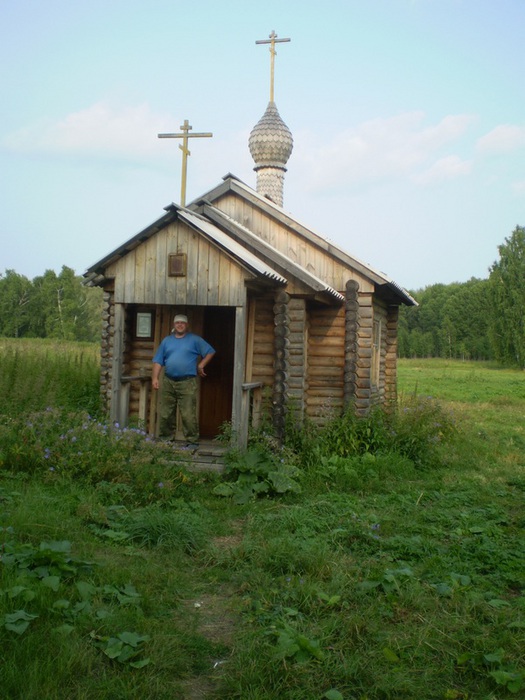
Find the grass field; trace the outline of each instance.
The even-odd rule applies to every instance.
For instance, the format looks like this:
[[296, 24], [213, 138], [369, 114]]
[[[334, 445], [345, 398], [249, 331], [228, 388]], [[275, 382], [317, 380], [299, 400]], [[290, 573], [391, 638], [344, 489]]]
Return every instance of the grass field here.
[[[367, 421], [340, 420], [321, 430], [291, 431], [285, 448], [269, 450], [269, 437], [259, 433], [247, 455], [231, 454], [231, 473], [223, 477], [190, 473], [186, 460], [136, 430], [121, 430], [105, 424], [93, 410], [99, 391], [93, 380], [94, 348], [74, 348], [15, 347], [0, 344], [3, 387], [18, 386], [0, 412], [0, 697], [10, 700], [172, 700], [217, 699], [268, 700], [496, 700], [523, 696], [525, 689], [525, 555], [523, 498], [525, 491], [525, 373], [474, 363], [406, 360], [399, 363], [400, 411], [391, 422], [374, 415]], [[39, 375], [48, 376], [55, 376], [39, 406], [30, 392]], [[70, 361], [70, 376], [63, 383], [57, 368]]]

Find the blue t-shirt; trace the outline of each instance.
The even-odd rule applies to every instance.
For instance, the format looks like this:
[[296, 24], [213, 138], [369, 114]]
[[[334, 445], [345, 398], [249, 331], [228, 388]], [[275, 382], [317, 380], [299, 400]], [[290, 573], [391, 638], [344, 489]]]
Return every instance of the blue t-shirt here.
[[164, 338], [153, 358], [153, 362], [161, 365], [165, 367], [165, 372], [168, 377], [173, 378], [184, 376], [196, 376], [197, 372], [197, 362], [199, 357], [204, 357], [211, 353], [215, 353], [214, 348], [202, 338], [192, 333], [186, 333], [183, 337], [178, 338], [173, 334]]

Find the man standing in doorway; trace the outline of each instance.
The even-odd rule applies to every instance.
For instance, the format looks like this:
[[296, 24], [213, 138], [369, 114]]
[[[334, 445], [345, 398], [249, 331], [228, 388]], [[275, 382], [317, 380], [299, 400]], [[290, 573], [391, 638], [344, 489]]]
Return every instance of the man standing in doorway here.
[[197, 375], [202, 378], [206, 376], [204, 369], [216, 353], [214, 348], [199, 336], [188, 332], [188, 319], [186, 315], [178, 314], [174, 318], [174, 327], [171, 334], [163, 339], [153, 358], [152, 385], [154, 390], [159, 390], [159, 380], [162, 366], [165, 370], [161, 400], [159, 434], [160, 438], [173, 439], [175, 431], [176, 412], [178, 406], [181, 416], [183, 432], [187, 445], [190, 449], [198, 449], [199, 427], [197, 413]]

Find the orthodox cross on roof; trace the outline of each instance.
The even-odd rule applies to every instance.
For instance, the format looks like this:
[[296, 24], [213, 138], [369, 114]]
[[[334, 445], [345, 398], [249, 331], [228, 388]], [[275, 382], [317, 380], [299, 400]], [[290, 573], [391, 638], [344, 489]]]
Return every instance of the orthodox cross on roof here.
[[214, 135], [210, 132], [202, 133], [189, 133], [192, 127], [186, 118], [183, 125], [179, 126], [183, 133], [168, 133], [158, 134], [158, 138], [182, 138], [183, 143], [178, 145], [182, 152], [182, 165], [181, 188], [181, 198], [180, 202], [181, 206], [185, 207], [187, 170], [187, 157], [191, 154], [188, 148], [188, 139], [191, 138], [212, 137]]
[[259, 44], [270, 44], [271, 65], [270, 84], [270, 101], [273, 102], [274, 100], [274, 62], [276, 53], [275, 46], [276, 43], [286, 42], [290, 42], [292, 40], [289, 38], [278, 39], [276, 34], [273, 29], [268, 40], [258, 40], [254, 43]]

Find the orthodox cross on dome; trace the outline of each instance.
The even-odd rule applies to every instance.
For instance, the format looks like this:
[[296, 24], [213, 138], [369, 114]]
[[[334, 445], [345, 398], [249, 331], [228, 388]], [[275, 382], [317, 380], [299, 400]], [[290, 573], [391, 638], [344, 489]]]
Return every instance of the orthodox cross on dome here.
[[268, 40], [258, 40], [254, 43], [259, 44], [270, 44], [271, 65], [270, 84], [270, 101], [274, 103], [274, 64], [276, 52], [275, 47], [276, 43], [286, 42], [290, 42], [292, 40], [289, 38], [278, 39], [276, 34], [273, 29]]
[[181, 188], [181, 199], [180, 203], [183, 208], [185, 206], [187, 169], [187, 158], [191, 153], [188, 148], [188, 139], [191, 138], [212, 137], [214, 135], [210, 132], [200, 133], [189, 133], [192, 127], [186, 118], [183, 125], [179, 126], [183, 133], [168, 133], [158, 134], [158, 138], [182, 138], [183, 143], [178, 145], [182, 152], [182, 165]]

